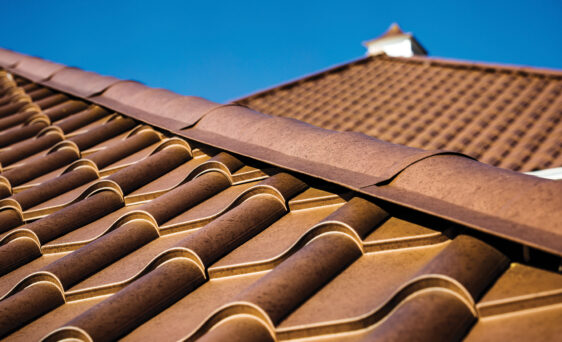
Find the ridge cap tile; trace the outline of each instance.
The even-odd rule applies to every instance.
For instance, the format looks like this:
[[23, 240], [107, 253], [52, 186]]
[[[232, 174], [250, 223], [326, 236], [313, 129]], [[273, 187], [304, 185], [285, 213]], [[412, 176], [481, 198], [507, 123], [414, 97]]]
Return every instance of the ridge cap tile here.
[[248, 156], [257, 161], [266, 163], [295, 172], [306, 175], [342, 186], [360, 189], [362, 187], [380, 182], [380, 180], [371, 176], [355, 172], [342, 168], [286, 155], [286, 154], [257, 145], [247, 143], [234, 139], [228, 138], [218, 134], [194, 129], [190, 129], [181, 132], [181, 135], [189, 139], [209, 144], [214, 147], [220, 148], [230, 152]]
[[26, 56], [17, 63], [11, 70], [35, 82], [43, 81], [48, 79], [55, 73], [65, 68], [65, 65], [53, 62], [37, 57], [30, 56]]
[[0, 65], [4, 66], [9, 68], [14, 66], [20, 61], [24, 58], [26, 57], [26, 55], [10, 50], [4, 48], [0, 48]]
[[167, 102], [161, 108], [154, 113], [160, 116], [176, 119], [182, 122], [184, 126], [180, 128], [183, 129], [193, 125], [197, 122], [205, 115], [221, 105], [197, 96], [181, 96], [177, 98]]
[[[429, 155], [440, 153], [449, 153], [442, 151], [428, 151], [385, 142], [357, 132], [337, 132], [324, 129], [290, 118], [283, 118], [265, 115], [242, 106], [225, 106], [213, 110], [192, 127], [181, 132], [189, 133], [194, 130], [201, 130], [219, 135], [245, 143], [272, 150], [293, 157], [328, 165], [339, 168], [344, 164], [349, 171], [365, 174], [379, 182], [383, 182], [392, 178], [401, 170], [421, 158], [425, 158]], [[376, 157], [369, 160], [369, 156]]]
[[94, 72], [87, 71], [74, 67], [66, 67], [54, 73], [47, 81], [43, 82], [44, 85], [76, 95], [87, 98], [102, 92], [109, 87], [121, 81], [121, 80], [111, 76], [104, 76]]
[[234, 105], [225, 105], [213, 109], [208, 113], [195, 125], [191, 128], [182, 131], [196, 130], [208, 132], [244, 142], [247, 137], [246, 130], [250, 130], [261, 121], [271, 118], [271, 116], [254, 111], [244, 106]]
[[207, 113], [220, 105], [202, 98], [194, 96], [183, 96], [165, 89], [157, 88], [151, 88], [145, 85], [135, 81], [120, 81], [110, 86], [102, 93], [90, 99], [98, 103], [107, 105], [115, 109], [120, 110], [162, 128], [170, 130], [179, 130], [193, 125]]
[[140, 82], [131, 80], [121, 80], [121, 81], [111, 85], [102, 93], [97, 97], [108, 98], [120, 102], [121, 102], [125, 99], [130, 97], [141, 91], [151, 89], [151, 88], [147, 86]]
[[182, 96], [169, 90], [161, 88], [154, 88], [148, 87], [148, 89], [140, 91], [131, 96], [121, 98], [121, 102], [122, 102], [133, 107], [138, 107], [148, 112], [154, 112], [160, 107], [166, 103]]
[[[459, 158], [455, 156], [437, 155], [425, 159], [404, 169], [389, 185], [420, 193], [463, 207], [478, 211], [505, 219], [514, 221], [543, 230], [549, 230], [556, 233], [562, 229], [562, 218], [556, 208], [562, 206], [562, 199], [556, 189], [562, 189], [558, 182], [522, 174], [509, 170], [495, 168], [467, 158]], [[530, 203], [534, 209], [530, 210]], [[540, 192], [537, 188], [544, 189]], [[545, 226], [547, 222], [551, 223]]]

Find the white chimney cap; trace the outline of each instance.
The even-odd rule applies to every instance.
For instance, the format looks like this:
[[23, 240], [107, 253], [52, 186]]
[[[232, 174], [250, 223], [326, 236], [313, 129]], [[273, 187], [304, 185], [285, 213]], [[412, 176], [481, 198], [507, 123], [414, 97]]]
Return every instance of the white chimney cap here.
[[375, 55], [384, 53], [390, 56], [401, 57], [411, 57], [415, 55], [427, 55], [427, 51], [423, 47], [414, 37], [411, 33], [404, 33], [397, 23], [393, 23], [385, 33], [376, 38], [363, 43], [363, 44], [367, 49], [367, 55]]

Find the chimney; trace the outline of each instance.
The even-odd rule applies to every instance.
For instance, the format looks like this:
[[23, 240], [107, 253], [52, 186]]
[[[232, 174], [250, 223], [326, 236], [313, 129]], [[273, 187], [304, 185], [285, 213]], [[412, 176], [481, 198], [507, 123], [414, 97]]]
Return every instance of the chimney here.
[[427, 51], [423, 47], [414, 37], [411, 33], [404, 33], [397, 23], [393, 23], [385, 33], [376, 38], [363, 43], [363, 44], [367, 49], [367, 55], [375, 55], [384, 53], [390, 56], [399, 57], [411, 57], [415, 55], [427, 55]]

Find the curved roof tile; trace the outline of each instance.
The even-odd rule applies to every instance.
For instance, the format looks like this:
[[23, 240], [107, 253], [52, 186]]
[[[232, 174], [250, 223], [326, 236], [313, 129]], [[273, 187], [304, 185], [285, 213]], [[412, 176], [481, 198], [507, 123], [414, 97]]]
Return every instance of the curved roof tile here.
[[[223, 105], [126, 81], [118, 82], [78, 71], [57, 78], [62, 88], [67, 79], [77, 99], [45, 87], [49, 81], [32, 83], [12, 68], [13, 76], [0, 71], [0, 135], [3, 139], [0, 202], [0, 337], [10, 340], [100, 340], [121, 338], [125, 340], [210, 340], [236, 337], [248, 341], [333, 338], [357, 340], [374, 338], [448, 340], [510, 337], [502, 328], [516, 329], [521, 339], [544, 339], [561, 334], [559, 321], [562, 296], [560, 214], [561, 184], [486, 165], [459, 154], [396, 145], [356, 133], [334, 132], [290, 119], [269, 116], [238, 105]], [[108, 86], [97, 95], [91, 92]]]

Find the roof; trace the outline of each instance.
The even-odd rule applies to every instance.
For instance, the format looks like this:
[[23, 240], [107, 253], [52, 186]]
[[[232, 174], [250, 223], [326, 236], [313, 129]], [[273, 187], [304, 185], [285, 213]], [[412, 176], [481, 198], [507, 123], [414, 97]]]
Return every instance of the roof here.
[[357, 133], [340, 133], [319, 128], [295, 120], [270, 116], [233, 104], [225, 105], [59, 65], [6, 50], [0, 51], [0, 145], [0, 195], [0, 336], [8, 341], [113, 340], [216, 340], [265, 341], [302, 339], [354, 341], [363, 340], [554, 340], [562, 333], [559, 319], [562, 312], [562, 277], [558, 269], [562, 253], [561, 183], [486, 165], [458, 153], [427, 151], [388, 143]]
[[365, 42], [365, 44], [382, 39], [387, 38], [405, 36], [403, 35], [411, 36], [411, 33], [405, 33], [397, 23], [394, 23], [390, 25], [390, 27], [383, 34], [375, 38]]
[[491, 165], [518, 171], [532, 171], [562, 166], [562, 72], [549, 70], [454, 61], [427, 57], [414, 57], [406, 58], [377, 55], [348, 63], [233, 101], [258, 111], [272, 115], [294, 118], [326, 129], [359, 132], [390, 142], [423, 149], [445, 149], [465, 154]]

